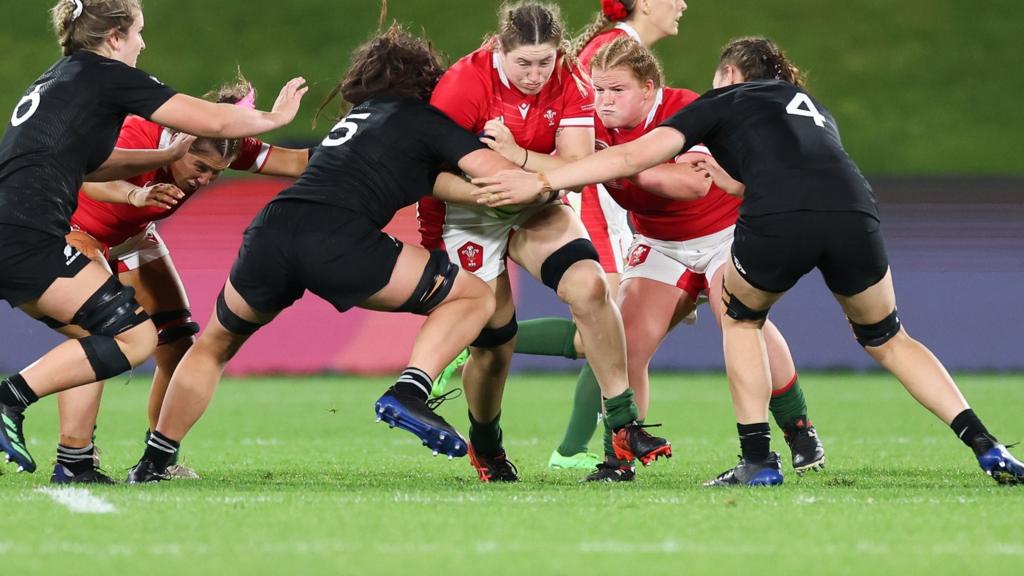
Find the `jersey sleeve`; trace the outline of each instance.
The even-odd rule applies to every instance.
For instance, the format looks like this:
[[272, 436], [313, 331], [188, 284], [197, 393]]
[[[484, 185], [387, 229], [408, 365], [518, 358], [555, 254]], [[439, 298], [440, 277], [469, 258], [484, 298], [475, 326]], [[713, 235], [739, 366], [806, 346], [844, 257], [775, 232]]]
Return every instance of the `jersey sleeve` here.
[[165, 85], [154, 77], [136, 68], [117, 62], [107, 66], [104, 98], [121, 111], [140, 116], [148, 120], [155, 111], [178, 92]]
[[135, 115], [126, 118], [122, 125], [116, 145], [118, 148], [138, 150], [155, 150], [160, 148], [160, 140], [164, 127]]
[[573, 68], [566, 67], [562, 69], [563, 107], [559, 128], [572, 127], [594, 128], [595, 124], [595, 94], [592, 86], [585, 75]]
[[274, 148], [273, 146], [253, 137], [248, 137], [243, 139], [241, 146], [241, 150], [237, 158], [230, 166], [231, 170], [246, 171], [257, 173], [261, 172]]
[[416, 136], [432, 153], [439, 161], [447, 163], [454, 167], [465, 156], [477, 150], [486, 148], [476, 135], [466, 130], [435, 108], [431, 107], [426, 107], [418, 111], [413, 124], [417, 129]]
[[684, 135], [685, 143], [679, 154], [684, 153], [707, 139], [708, 135], [718, 126], [732, 101], [732, 94], [728, 93], [722, 94], [708, 93], [690, 104], [663, 122], [660, 126], [672, 128]]
[[488, 95], [486, 81], [471, 64], [468, 59], [464, 59], [453, 66], [444, 74], [432, 94], [430, 103], [464, 129], [472, 131], [487, 121]]

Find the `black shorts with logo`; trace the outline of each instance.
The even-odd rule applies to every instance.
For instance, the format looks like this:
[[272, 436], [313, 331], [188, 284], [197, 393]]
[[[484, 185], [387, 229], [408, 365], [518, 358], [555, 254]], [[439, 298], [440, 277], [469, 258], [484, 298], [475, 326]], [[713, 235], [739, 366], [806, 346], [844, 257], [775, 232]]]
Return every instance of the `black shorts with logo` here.
[[229, 275], [231, 283], [248, 304], [258, 311], [267, 313], [281, 310], [293, 304], [307, 289], [330, 303], [341, 313], [361, 303], [388, 284], [402, 248], [402, 243], [384, 233], [364, 215], [343, 208], [298, 200], [278, 200], [270, 203], [257, 215], [244, 234], [241, 249]]
[[75, 276], [90, 263], [89, 259], [67, 244], [65, 238], [34, 229], [4, 224], [0, 224], [0, 300], [6, 300], [13, 308], [39, 298], [54, 281], [60, 278], [70, 278]]
[[875, 284], [884, 277], [889, 266], [878, 218], [862, 212], [833, 212], [799, 211], [748, 217], [742, 215], [737, 222], [732, 250], [733, 261], [741, 275], [754, 287], [768, 292], [781, 293], [793, 287], [800, 278], [816, 267], [820, 270], [829, 289], [834, 293], [845, 296], [852, 296]]

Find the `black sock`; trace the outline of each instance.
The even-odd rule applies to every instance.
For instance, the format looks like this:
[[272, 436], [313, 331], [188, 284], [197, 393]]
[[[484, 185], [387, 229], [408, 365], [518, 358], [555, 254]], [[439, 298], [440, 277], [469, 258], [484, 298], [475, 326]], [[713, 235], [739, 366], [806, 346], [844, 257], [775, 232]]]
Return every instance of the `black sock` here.
[[430, 391], [432, 387], [432, 379], [424, 371], [414, 367], [409, 367], [404, 370], [390, 390], [398, 394], [409, 396], [422, 400], [426, 400], [429, 396]]
[[968, 408], [956, 416], [951, 423], [950, 427], [962, 442], [973, 450], [977, 456], [982, 455], [997, 444], [998, 440], [988, 432], [984, 425], [972, 410]]
[[65, 467], [74, 475], [76, 475], [93, 470], [96, 466], [95, 461], [95, 445], [92, 443], [83, 448], [74, 448], [59, 444], [57, 450], [57, 462]]
[[737, 424], [737, 429], [739, 434], [742, 458], [747, 461], [756, 463], [763, 462], [768, 458], [770, 447], [770, 428], [767, 422], [762, 423], [746, 424]]
[[0, 403], [10, 406], [17, 407], [24, 409], [39, 399], [20, 374], [14, 374], [5, 379], [0, 382]]
[[154, 463], [158, 470], [163, 470], [169, 465], [180, 447], [180, 443], [170, 439], [165, 436], [158, 431], [154, 431], [149, 434], [146, 448], [143, 459], [148, 460]]
[[493, 456], [502, 451], [502, 431], [500, 427], [500, 412], [491, 422], [483, 423], [477, 421], [470, 411], [469, 416], [470, 424], [469, 435], [469, 441], [472, 446], [475, 453], [484, 456]]

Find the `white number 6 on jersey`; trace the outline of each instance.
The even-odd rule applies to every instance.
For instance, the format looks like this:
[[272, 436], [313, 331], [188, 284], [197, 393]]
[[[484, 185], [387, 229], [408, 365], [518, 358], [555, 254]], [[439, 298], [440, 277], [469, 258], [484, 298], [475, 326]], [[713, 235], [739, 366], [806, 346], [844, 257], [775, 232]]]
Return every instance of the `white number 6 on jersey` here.
[[[11, 123], [12, 127], [17, 127], [29, 119], [36, 111], [40, 103], [40, 86], [38, 86], [31, 93], [25, 96], [20, 100], [15, 108], [11, 118]], [[19, 114], [19, 111], [27, 102], [29, 105], [28, 109], [23, 114]]]
[[[344, 118], [334, 126], [326, 138], [321, 143], [322, 146], [339, 146], [345, 143], [354, 137], [359, 127], [353, 120], [364, 120], [370, 116], [370, 113], [359, 113], [357, 114], [350, 114]], [[335, 133], [342, 129], [345, 129], [345, 133], [339, 136], [334, 136]]]
[[818, 127], [824, 127], [827, 119], [819, 112], [807, 94], [798, 91], [785, 109], [788, 114], [812, 118]]

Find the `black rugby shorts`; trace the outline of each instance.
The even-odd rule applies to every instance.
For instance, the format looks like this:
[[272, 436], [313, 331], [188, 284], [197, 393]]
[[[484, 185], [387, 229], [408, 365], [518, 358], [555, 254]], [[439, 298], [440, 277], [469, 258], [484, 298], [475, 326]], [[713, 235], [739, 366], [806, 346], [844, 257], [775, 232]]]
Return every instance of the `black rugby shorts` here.
[[39, 298], [54, 281], [60, 278], [72, 278], [90, 263], [89, 259], [67, 243], [63, 237], [24, 227], [0, 224], [0, 300], [7, 300], [10, 305], [14, 307]]

